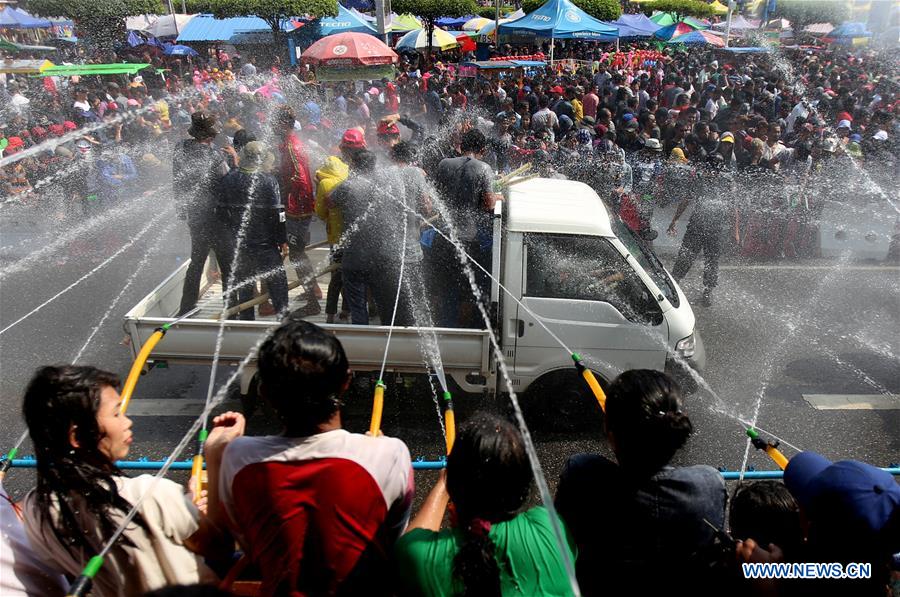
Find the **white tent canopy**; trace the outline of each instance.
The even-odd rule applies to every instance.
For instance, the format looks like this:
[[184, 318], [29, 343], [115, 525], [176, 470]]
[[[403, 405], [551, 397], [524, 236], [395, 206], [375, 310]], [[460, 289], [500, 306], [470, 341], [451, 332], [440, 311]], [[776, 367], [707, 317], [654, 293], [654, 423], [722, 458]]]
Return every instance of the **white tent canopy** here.
[[193, 19], [195, 15], [180, 14], [160, 16], [153, 24], [141, 30], [156, 37], [175, 37]]
[[[743, 15], [737, 15], [732, 18], [731, 27], [731, 31], [741, 31], [758, 28], [758, 27], [743, 17]], [[727, 22], [723, 21], [712, 25], [712, 28], [724, 31], [727, 26]]]
[[138, 15], [126, 17], [126, 29], [129, 31], [144, 31], [154, 23], [159, 17], [156, 15]]

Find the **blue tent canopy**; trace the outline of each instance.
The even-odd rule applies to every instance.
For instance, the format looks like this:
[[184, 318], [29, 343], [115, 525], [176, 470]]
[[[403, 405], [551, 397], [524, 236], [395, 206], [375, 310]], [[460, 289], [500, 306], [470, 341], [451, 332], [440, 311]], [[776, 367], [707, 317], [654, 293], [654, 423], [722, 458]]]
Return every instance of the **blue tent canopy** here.
[[[176, 41], [181, 42], [203, 42], [228, 41], [237, 34], [253, 32], [267, 32], [271, 31], [267, 22], [260, 18], [254, 16], [223, 19], [217, 19], [208, 14], [198, 14], [181, 31]], [[295, 28], [291, 19], [285, 19], [281, 24], [282, 31], [289, 32]]]
[[192, 48], [184, 45], [165, 44], [164, 54], [168, 56], [199, 56], [198, 52]]
[[616, 20], [608, 23], [618, 29], [620, 38], [651, 37], [661, 27], [655, 23], [643, 14], [623, 14]]
[[358, 14], [339, 4], [338, 9], [339, 14], [335, 17], [326, 17], [319, 20], [319, 35], [322, 37], [333, 34], [350, 32], [367, 33], [376, 34], [376, 30]]
[[468, 15], [460, 17], [442, 17], [435, 20], [435, 25], [446, 30], [456, 30], [461, 29], [466, 22], [478, 16], [479, 15]]
[[550, 0], [533, 12], [517, 20], [500, 25], [499, 34], [522, 34], [559, 39], [581, 39], [597, 41], [615, 41], [618, 37], [618, 30], [614, 27], [604, 23], [592, 17], [576, 6], [569, 0]]
[[31, 29], [40, 28], [48, 28], [52, 25], [49, 20], [36, 18], [23, 10], [10, 6], [0, 10], [0, 27]]

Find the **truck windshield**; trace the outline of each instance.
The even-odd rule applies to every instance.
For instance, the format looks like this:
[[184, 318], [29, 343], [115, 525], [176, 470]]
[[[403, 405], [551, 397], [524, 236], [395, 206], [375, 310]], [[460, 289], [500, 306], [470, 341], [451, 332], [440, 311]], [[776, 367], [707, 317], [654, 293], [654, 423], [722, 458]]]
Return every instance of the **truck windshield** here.
[[600, 301], [608, 303], [614, 307], [627, 319], [635, 323], [656, 325], [662, 321], [662, 313], [657, 301], [625, 259], [606, 238], [593, 236], [538, 234], [527, 234], [526, 239], [527, 254], [526, 279], [526, 295], [533, 297]]
[[660, 261], [643, 240], [639, 238], [617, 217], [610, 217], [613, 231], [635, 259], [653, 280], [674, 307], [678, 309], [680, 301], [675, 287]]

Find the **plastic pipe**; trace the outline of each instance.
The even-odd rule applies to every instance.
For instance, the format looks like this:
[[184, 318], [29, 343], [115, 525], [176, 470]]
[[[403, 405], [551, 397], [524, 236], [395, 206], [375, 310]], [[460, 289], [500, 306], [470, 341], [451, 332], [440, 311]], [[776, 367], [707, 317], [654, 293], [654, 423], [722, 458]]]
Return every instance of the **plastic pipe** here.
[[582, 357], [577, 353], [572, 353], [571, 356], [575, 364], [576, 368], [585, 380], [592, 391], [602, 410], [605, 414], [605, 407], [606, 397], [605, 393], [591, 370], [584, 365], [582, 361]]
[[133, 393], [144, 366], [152, 351], [168, 330], [167, 326], [160, 327], [150, 336], [141, 349], [134, 361], [121, 393], [121, 414], [125, 413], [130, 402]]
[[456, 433], [455, 416], [453, 405], [452, 396], [449, 391], [443, 391], [443, 397], [446, 402], [445, 417], [446, 449], [448, 456], [452, 450], [455, 440]]
[[374, 394], [371, 420], [370, 425], [369, 432], [372, 437], [377, 437], [380, 431], [380, 427], [383, 413], [385, 384], [380, 379], [376, 382]]
[[80, 575], [70, 587], [66, 597], [82, 597], [89, 594], [93, 583], [93, 579], [99, 571], [104, 562], [103, 556], [94, 556], [90, 559]]
[[777, 447], [777, 445], [766, 441], [760, 438], [758, 432], [751, 427], [748, 427], [746, 431], [747, 435], [751, 438], [751, 441], [756, 448], [765, 451], [768, 456], [778, 465], [781, 470], [785, 469], [788, 463], [788, 459], [783, 454]]
[[[116, 466], [123, 470], [158, 470], [163, 467], [164, 461], [132, 460], [130, 461], [117, 461]], [[748, 480], [779, 479], [784, 475], [782, 470], [771, 470], [769, 471], [745, 471], [743, 478]], [[412, 465], [413, 470], [440, 470], [446, 466], [446, 462], [442, 460], [413, 460]], [[24, 458], [11, 461], [13, 468], [36, 468], [36, 460], [32, 458]], [[183, 471], [191, 470], [193, 465], [192, 460], [175, 461], [169, 469]], [[740, 471], [719, 470], [720, 473], [725, 480], [737, 480], [741, 478]], [[894, 476], [900, 477], [900, 466], [881, 467], [881, 469]]]

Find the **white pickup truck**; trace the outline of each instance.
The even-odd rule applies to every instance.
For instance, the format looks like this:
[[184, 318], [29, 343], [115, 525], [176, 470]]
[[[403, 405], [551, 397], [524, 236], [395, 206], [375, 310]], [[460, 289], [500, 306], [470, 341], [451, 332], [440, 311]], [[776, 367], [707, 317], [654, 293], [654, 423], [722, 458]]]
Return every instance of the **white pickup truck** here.
[[[638, 367], [682, 373], [685, 362], [700, 370], [705, 366], [705, 354], [693, 313], [683, 293], [652, 252], [613, 215], [590, 187], [575, 181], [534, 178], [509, 187], [506, 200], [497, 203], [493, 220], [492, 282], [490, 292], [492, 323], [515, 390], [525, 394], [524, 405], [533, 411], [564, 412], [589, 391], [575, 371], [571, 357], [549, 333], [548, 328], [571, 349], [579, 353], [604, 385], [622, 371]], [[204, 277], [200, 312], [175, 324], [151, 353], [150, 363], [211, 363], [221, 314], [220, 284]], [[434, 328], [446, 374], [465, 392], [493, 391], [497, 386], [497, 369], [487, 329]], [[155, 329], [175, 319], [187, 263], [183, 264], [125, 315], [125, 326], [135, 355]], [[311, 319], [340, 338], [355, 372], [379, 370], [389, 327], [377, 325], [326, 324], [322, 315]], [[250, 352], [261, 336], [279, 323], [274, 319], [251, 321], [226, 320], [220, 357], [223, 363], [237, 363]], [[387, 364], [388, 371], [424, 373], [419, 331], [412, 327], [394, 327]], [[244, 370], [240, 389], [244, 395], [254, 386], [255, 363], [251, 360]], [[327, 248], [312, 249], [313, 261], [321, 263], [327, 256]], [[327, 278], [319, 277], [319, 283], [327, 286]]]

